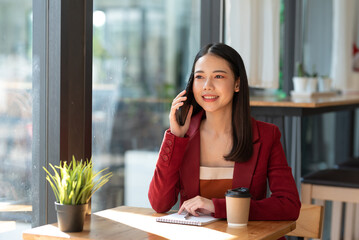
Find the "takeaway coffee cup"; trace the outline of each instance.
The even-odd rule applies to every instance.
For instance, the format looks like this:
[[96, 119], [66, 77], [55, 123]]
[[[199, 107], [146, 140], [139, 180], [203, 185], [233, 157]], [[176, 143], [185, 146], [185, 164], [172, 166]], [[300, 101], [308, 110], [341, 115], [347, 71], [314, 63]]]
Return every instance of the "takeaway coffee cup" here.
[[241, 188], [232, 189], [227, 191], [226, 194], [226, 206], [227, 218], [228, 226], [231, 227], [239, 227], [246, 226], [248, 222], [251, 196], [248, 188], [239, 187]]

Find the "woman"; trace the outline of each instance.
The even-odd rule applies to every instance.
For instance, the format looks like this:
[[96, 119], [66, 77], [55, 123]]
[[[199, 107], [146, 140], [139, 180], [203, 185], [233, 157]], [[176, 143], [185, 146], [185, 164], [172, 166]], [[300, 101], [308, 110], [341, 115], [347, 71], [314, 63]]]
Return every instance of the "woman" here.
[[[158, 212], [167, 212], [177, 201], [178, 193], [181, 197], [181, 206], [178, 212], [187, 211], [193, 215], [198, 216], [198, 212], [210, 214], [218, 218], [226, 218], [226, 204], [224, 195], [226, 190], [239, 187], [248, 187], [252, 196], [249, 216], [249, 220], [297, 220], [301, 204], [293, 177], [280, 142], [280, 131], [275, 125], [258, 121], [250, 117], [248, 81], [243, 61], [238, 53], [232, 48], [224, 44], [219, 43], [208, 45], [201, 49], [194, 60], [191, 76], [186, 89], [177, 95], [173, 101], [169, 117], [170, 121], [170, 128], [166, 131], [162, 144], [153, 178], [150, 184], [148, 196], [153, 209]], [[267, 198], [267, 179], [272, 196]]]

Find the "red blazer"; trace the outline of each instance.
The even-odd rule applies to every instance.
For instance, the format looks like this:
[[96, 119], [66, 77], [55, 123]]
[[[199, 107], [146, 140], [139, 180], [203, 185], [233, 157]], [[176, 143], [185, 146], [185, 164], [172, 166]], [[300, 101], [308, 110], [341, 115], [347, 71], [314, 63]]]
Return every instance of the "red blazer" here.
[[[275, 125], [258, 121], [252, 118], [253, 144], [253, 153], [251, 158], [247, 162], [241, 163], [235, 163], [232, 184], [232, 188], [243, 187], [248, 187], [252, 196], [249, 217], [250, 220], [297, 220], [301, 206], [296, 185], [286, 159], [280, 140], [281, 135], [279, 130]], [[190, 126], [185, 138], [175, 137], [168, 129], [165, 133], [161, 147], [153, 178], [150, 184], [148, 196], [153, 209], [158, 212], [167, 212], [176, 204], [179, 193], [181, 197], [181, 204], [185, 201], [199, 195], [200, 142], [199, 128], [203, 113], [202, 112], [192, 117]], [[226, 208], [225, 197], [218, 199], [212, 199], [215, 207], [215, 211], [214, 216], [218, 218], [226, 218]], [[271, 193], [271, 196], [266, 199], [267, 189], [267, 179]]]

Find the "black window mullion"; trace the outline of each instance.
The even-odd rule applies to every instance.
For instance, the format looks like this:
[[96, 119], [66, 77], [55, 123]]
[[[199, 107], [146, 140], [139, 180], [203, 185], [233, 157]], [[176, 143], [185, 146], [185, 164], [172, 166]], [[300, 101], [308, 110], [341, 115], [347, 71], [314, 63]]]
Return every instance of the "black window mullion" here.
[[221, 11], [223, 11], [222, 7], [223, 5], [222, 0], [201, 0], [201, 28], [200, 43], [202, 47], [209, 43], [219, 42], [222, 41], [222, 15]]
[[295, 29], [296, 23], [296, 2], [291, 0], [283, 0], [285, 12], [284, 10], [284, 26], [283, 59], [283, 89], [288, 95], [293, 88], [292, 77], [294, 76], [295, 62], [295, 35], [296, 27]]
[[62, 12], [61, 17], [61, 110], [60, 125], [61, 133], [60, 160], [71, 160], [73, 154], [78, 159], [91, 158], [91, 140], [92, 90], [92, 12], [93, 6], [92, 1], [84, 1], [62, 0], [61, 3]]

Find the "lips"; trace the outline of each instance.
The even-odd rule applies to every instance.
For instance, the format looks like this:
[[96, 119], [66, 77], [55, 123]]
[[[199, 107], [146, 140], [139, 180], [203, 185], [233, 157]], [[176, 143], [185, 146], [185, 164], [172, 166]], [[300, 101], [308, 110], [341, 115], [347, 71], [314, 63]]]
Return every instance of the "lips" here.
[[202, 97], [205, 102], [211, 102], [216, 101], [219, 97], [215, 95], [206, 95], [202, 96]]

